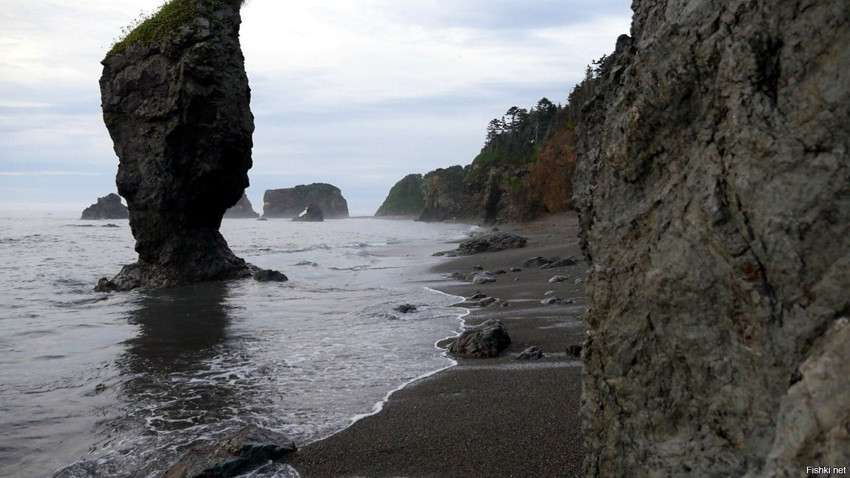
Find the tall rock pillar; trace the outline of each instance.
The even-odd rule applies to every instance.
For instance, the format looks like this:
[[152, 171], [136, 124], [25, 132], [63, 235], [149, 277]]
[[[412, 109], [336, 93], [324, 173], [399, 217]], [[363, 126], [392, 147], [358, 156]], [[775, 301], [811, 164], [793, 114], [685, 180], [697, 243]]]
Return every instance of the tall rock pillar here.
[[850, 467], [850, 322], [850, 21], [850, 3], [845, 1], [705, 0], [635, 0], [631, 35], [619, 38], [616, 52], [604, 65], [596, 99], [584, 109], [575, 189], [586, 255], [592, 267], [587, 287], [589, 308], [584, 320], [589, 336], [584, 355], [582, 415], [586, 448], [585, 476], [714, 476], [791, 477], [813, 473], [808, 467]]
[[239, 200], [249, 183], [247, 172], [252, 166], [251, 152], [254, 121], [249, 107], [250, 91], [239, 40], [241, 2], [237, 0], [174, 0], [165, 4], [159, 12], [139, 26], [107, 54], [100, 83], [104, 121], [113, 141], [119, 164], [116, 180], [119, 193], [127, 200], [131, 226], [139, 256], [138, 262], [127, 266], [111, 281], [102, 280], [98, 287], [102, 290], [127, 290], [139, 287], [163, 287], [190, 282], [250, 276], [249, 265], [233, 254], [219, 231], [222, 215]]

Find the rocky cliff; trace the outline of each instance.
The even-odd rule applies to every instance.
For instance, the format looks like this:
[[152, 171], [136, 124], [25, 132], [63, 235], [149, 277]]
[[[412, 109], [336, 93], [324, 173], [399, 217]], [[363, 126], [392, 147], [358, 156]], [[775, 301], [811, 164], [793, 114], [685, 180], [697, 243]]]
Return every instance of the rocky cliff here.
[[97, 199], [97, 202], [86, 208], [81, 215], [81, 219], [86, 220], [113, 219], [126, 219], [130, 216], [127, 207], [122, 204], [120, 196], [114, 193], [111, 193], [106, 196]]
[[278, 218], [295, 218], [305, 211], [309, 205], [314, 204], [322, 211], [324, 219], [337, 219], [349, 217], [347, 201], [343, 196], [340, 189], [332, 185], [323, 183], [314, 183], [309, 185], [300, 185], [293, 188], [266, 190], [264, 197], [264, 208], [263, 217]]
[[537, 160], [530, 166], [525, 186], [530, 192], [526, 208], [534, 215], [549, 213], [561, 213], [571, 209], [571, 201], [573, 194], [573, 181], [576, 165], [576, 140], [574, 128], [562, 127], [554, 130], [551, 137], [539, 147]]
[[402, 179], [392, 187], [387, 197], [375, 214], [376, 217], [386, 217], [390, 216], [416, 218], [421, 214], [424, 208], [422, 188], [423, 184], [423, 176], [420, 174], [410, 174]]
[[258, 218], [259, 214], [253, 210], [253, 207], [248, 197], [243, 192], [243, 194], [236, 204], [228, 209], [225, 213], [223, 217], [228, 218]]
[[116, 182], [119, 193], [128, 201], [131, 226], [139, 256], [138, 263], [127, 266], [111, 281], [102, 281], [101, 290], [124, 290], [140, 287], [162, 287], [188, 282], [239, 277], [251, 274], [246, 263], [231, 252], [218, 230], [225, 211], [239, 200], [248, 184], [254, 123], [249, 106], [250, 92], [239, 42], [240, 2], [232, 0], [173, 0], [164, 4], [159, 12], [139, 26], [107, 54], [100, 82], [103, 116], [120, 162]]
[[460, 166], [453, 166], [448, 168], [440, 168], [427, 174], [423, 178], [421, 187], [423, 208], [417, 220], [426, 222], [441, 221], [473, 217], [474, 213], [470, 205], [464, 186], [464, 181], [466, 177], [466, 169]]
[[539, 212], [538, 207], [530, 203], [531, 191], [526, 187], [531, 160], [520, 157], [503, 155], [486, 151], [482, 151], [469, 167], [464, 183], [468, 203], [473, 212], [472, 216], [488, 224], [510, 221], [527, 221], [535, 218]]
[[[430, 172], [423, 177], [411, 174], [395, 185], [376, 215], [410, 215], [402, 212], [388, 214], [387, 211], [411, 211], [420, 208], [419, 221], [440, 221], [454, 219], [478, 220], [488, 224], [513, 221], [528, 221], [548, 213], [560, 213], [571, 209], [572, 181], [575, 164], [575, 123], [571, 118], [577, 114], [579, 100], [583, 100], [585, 91], [595, 88], [594, 69], [588, 68], [588, 77], [576, 86], [570, 96], [575, 105], [555, 105], [545, 98], [541, 99], [535, 107], [530, 109], [511, 107], [502, 118], [491, 120], [487, 130], [487, 139], [481, 151], [467, 167], [455, 166]], [[410, 203], [405, 210], [399, 205]]]
[[809, 466], [847, 466], [850, 462], [850, 388], [847, 377], [850, 342], [850, 175], [850, 3], [809, 0], [659, 1], [635, 0], [631, 35], [618, 38], [615, 55], [605, 63], [597, 98], [586, 108], [580, 138], [575, 202], [579, 210], [586, 256], [591, 264], [587, 293], [589, 305], [584, 321], [589, 334], [584, 353], [583, 430], [587, 476], [803, 476]]

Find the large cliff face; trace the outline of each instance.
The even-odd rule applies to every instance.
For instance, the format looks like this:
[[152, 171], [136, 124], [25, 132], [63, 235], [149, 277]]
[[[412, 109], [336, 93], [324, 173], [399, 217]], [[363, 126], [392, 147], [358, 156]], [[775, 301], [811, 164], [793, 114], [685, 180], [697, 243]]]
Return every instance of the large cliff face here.
[[850, 2], [808, 0], [781, 3], [771, 0], [635, 0], [632, 37], [620, 37], [614, 57], [605, 66], [600, 94], [587, 108], [580, 139], [576, 197], [591, 271], [587, 288], [589, 308], [584, 320], [590, 335], [585, 348], [583, 414], [587, 476], [801, 476], [809, 465], [846, 466], [850, 461], [850, 388], [846, 379], [850, 347], [850, 240]]
[[549, 140], [542, 144], [538, 154], [538, 160], [530, 166], [530, 170], [526, 180], [527, 187], [531, 192], [527, 207], [534, 212], [557, 213], [565, 212], [571, 209], [571, 201], [573, 193], [573, 180], [576, 164], [576, 143], [575, 132], [572, 128], [563, 127], [557, 129]]
[[315, 183], [307, 185], [300, 185], [293, 188], [266, 190], [264, 194], [264, 208], [263, 216], [273, 218], [296, 218], [312, 204], [317, 205], [322, 212], [325, 219], [337, 219], [349, 217], [348, 205], [339, 188], [329, 184], [321, 183]]
[[532, 202], [532, 192], [528, 187], [528, 176], [532, 163], [523, 160], [517, 161], [515, 157], [500, 154], [493, 156], [484, 150], [469, 167], [464, 183], [468, 206], [473, 212], [472, 216], [482, 220], [486, 225], [510, 221], [524, 221], [534, 219], [540, 211], [536, 204]]
[[158, 15], [141, 25], [106, 56], [100, 84], [104, 119], [119, 159], [116, 181], [119, 193], [127, 200], [139, 261], [125, 268], [105, 288], [129, 289], [142, 286], [159, 287], [195, 281], [239, 277], [249, 273], [246, 264], [232, 253], [218, 231], [224, 211], [237, 202], [248, 184], [247, 172], [251, 166], [253, 118], [249, 108], [250, 92], [239, 42], [240, 2], [219, 0], [175, 0], [165, 4]]
[[427, 222], [451, 220], [459, 218], [473, 217], [473, 211], [464, 189], [464, 180], [466, 176], [466, 170], [460, 166], [453, 166], [448, 168], [440, 168], [425, 175], [422, 180], [422, 194], [423, 210], [417, 220]]

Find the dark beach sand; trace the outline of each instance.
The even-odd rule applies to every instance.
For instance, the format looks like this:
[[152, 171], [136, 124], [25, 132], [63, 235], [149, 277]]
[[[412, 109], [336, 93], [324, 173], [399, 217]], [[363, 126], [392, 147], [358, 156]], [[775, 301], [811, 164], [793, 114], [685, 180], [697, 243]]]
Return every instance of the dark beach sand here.
[[[530, 239], [525, 248], [446, 259], [434, 269], [439, 273], [470, 272], [477, 264], [492, 272], [517, 267], [522, 271], [496, 275], [497, 283], [478, 285], [446, 279], [430, 285], [435, 289], [467, 298], [477, 291], [510, 302], [508, 307], [471, 308], [466, 325], [474, 325], [492, 317], [503, 321], [513, 341], [511, 347], [495, 359], [458, 359], [458, 365], [410, 385], [392, 395], [383, 410], [326, 439], [306, 446], [288, 460], [305, 478], [345, 476], [382, 477], [562, 477], [579, 476], [583, 456], [578, 413], [581, 391], [579, 360], [565, 354], [565, 345], [582, 343], [585, 335], [579, 319], [584, 307], [583, 285], [575, 281], [585, 277], [586, 268], [578, 247], [576, 217], [568, 214], [548, 217], [531, 223], [498, 227], [502, 231], [518, 233]], [[575, 257], [579, 265], [546, 270], [521, 265], [533, 256]], [[545, 358], [522, 362], [514, 357], [531, 344], [541, 348]], [[573, 305], [541, 305], [547, 291], [554, 291], [554, 297], [577, 300]], [[570, 280], [554, 284], [547, 282], [555, 275], [566, 275]]]

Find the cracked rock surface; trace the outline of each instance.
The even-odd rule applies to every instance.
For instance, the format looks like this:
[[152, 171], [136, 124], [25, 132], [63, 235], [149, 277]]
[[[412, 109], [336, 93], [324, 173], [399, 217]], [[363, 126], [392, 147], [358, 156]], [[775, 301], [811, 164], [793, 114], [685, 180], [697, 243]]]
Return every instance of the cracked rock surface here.
[[850, 6], [847, 2], [746, 0], [635, 0], [631, 35], [619, 37], [615, 54], [605, 62], [596, 99], [584, 108], [574, 199], [580, 215], [584, 253], [591, 265], [587, 286], [589, 312], [583, 317], [589, 336], [584, 348], [583, 434], [586, 446], [585, 476], [799, 476], [811, 463], [828, 459], [840, 467], [850, 463], [850, 411], [847, 406], [846, 363], [849, 337], [841, 319], [850, 315], [850, 71]]

